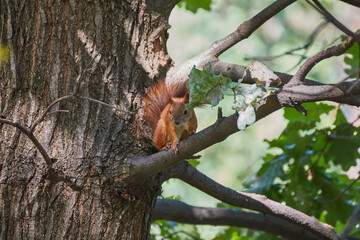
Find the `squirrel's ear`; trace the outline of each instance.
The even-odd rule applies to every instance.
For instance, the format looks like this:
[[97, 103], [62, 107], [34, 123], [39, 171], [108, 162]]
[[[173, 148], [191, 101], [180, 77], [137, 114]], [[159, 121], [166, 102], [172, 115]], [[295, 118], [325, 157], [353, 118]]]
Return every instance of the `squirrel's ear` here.
[[187, 92], [184, 97], [186, 103], [189, 103], [189, 92]]

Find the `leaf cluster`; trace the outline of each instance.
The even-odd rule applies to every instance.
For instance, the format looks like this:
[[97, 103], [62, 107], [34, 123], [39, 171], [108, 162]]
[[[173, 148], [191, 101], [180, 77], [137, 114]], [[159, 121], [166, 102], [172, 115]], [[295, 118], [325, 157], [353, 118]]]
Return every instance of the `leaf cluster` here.
[[[272, 199], [283, 203], [334, 226], [345, 224], [360, 198], [360, 183], [356, 182], [348, 191], [343, 192], [354, 180], [349, 178], [346, 173], [350, 166], [356, 165], [356, 159], [360, 157], [359, 151], [360, 139], [357, 129], [347, 122], [341, 110], [337, 108], [335, 120], [331, 126], [322, 126], [320, 115], [328, 115], [335, 107], [322, 103], [304, 103], [309, 113], [307, 117], [303, 116], [292, 108], [285, 109], [284, 116], [289, 121], [287, 127], [277, 139], [267, 141], [269, 145], [269, 152], [263, 159], [263, 163], [259, 171], [245, 183], [246, 191], [263, 194]], [[340, 233], [342, 229], [337, 229]]]
[[249, 125], [250, 125], [256, 121], [255, 111], [252, 105], [255, 101], [255, 100], [264, 95], [263, 89], [256, 84], [248, 86], [241, 84], [242, 79], [239, 79], [239, 83], [233, 83], [230, 78], [224, 77], [222, 74], [216, 75], [211, 69], [209, 64], [203, 70], [199, 70], [194, 66], [191, 71], [189, 77], [189, 81], [187, 82], [187, 86], [190, 91], [188, 108], [191, 109], [202, 104], [209, 104], [213, 107], [218, 105], [228, 90], [231, 89], [234, 96], [234, 102], [232, 106], [232, 109], [237, 111], [239, 115], [237, 122], [238, 129], [243, 130]]

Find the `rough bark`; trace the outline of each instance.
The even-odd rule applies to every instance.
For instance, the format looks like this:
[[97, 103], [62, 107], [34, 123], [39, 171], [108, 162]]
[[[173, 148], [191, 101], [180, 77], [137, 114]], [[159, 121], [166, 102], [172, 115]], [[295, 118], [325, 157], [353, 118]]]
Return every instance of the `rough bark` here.
[[[140, 1], [54, 1], [50, 0], [44, 1], [2, 0], [0, 6], [0, 43], [11, 47], [11, 56], [7, 63], [0, 65], [0, 116], [30, 129], [49, 105], [60, 97], [74, 95], [55, 105], [40, 123], [34, 127], [33, 133], [55, 163], [48, 165], [30, 139], [18, 129], [10, 125], [0, 123], [0, 225], [1, 239], [149, 239], [151, 212], [160, 190], [160, 183], [156, 176], [144, 178], [141, 183], [125, 183], [120, 176], [127, 167], [126, 160], [149, 150], [150, 146], [143, 138], [136, 138], [136, 117], [134, 113], [139, 107], [144, 89], [156, 78], [164, 76], [171, 63], [165, 48], [168, 15], [172, 6], [167, 6], [163, 12], [157, 12], [151, 2]], [[89, 100], [90, 97], [117, 107], [113, 109]]]

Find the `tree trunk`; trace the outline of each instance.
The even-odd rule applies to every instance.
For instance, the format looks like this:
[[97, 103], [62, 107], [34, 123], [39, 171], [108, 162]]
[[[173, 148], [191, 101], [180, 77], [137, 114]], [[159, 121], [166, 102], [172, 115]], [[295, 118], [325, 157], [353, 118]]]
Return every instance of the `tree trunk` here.
[[[136, 114], [145, 90], [155, 79], [164, 76], [171, 63], [165, 48], [168, 15], [172, 7], [164, 8], [162, 13], [151, 1], [99, 1], [77, 0], [59, 1], [45, 0], [35, 1], [13, 0], [2, 0], [0, 7], [0, 43], [10, 47], [11, 53], [8, 62], [0, 64], [0, 117], [29, 128], [33, 127], [35, 136], [55, 163], [49, 166], [31, 140], [18, 129], [10, 125], [0, 124], [0, 192], [0, 219], [1, 239], [149, 239], [151, 213], [160, 189], [159, 175], [130, 182], [125, 180], [129, 158], [147, 154], [153, 149], [139, 129]], [[62, 96], [70, 96], [55, 105], [38, 125], [34, 125], [50, 104]], [[113, 106], [114, 108], [95, 102], [92, 98]]]

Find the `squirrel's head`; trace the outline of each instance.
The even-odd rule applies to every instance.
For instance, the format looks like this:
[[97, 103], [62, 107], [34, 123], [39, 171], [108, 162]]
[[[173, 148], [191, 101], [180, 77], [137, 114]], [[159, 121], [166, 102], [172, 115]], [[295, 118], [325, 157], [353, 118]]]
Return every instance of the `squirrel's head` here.
[[171, 103], [169, 112], [170, 116], [170, 117], [173, 123], [177, 126], [183, 125], [184, 124], [188, 122], [192, 116], [193, 112], [193, 110], [189, 110], [187, 109], [185, 104], [187, 101], [188, 97], [186, 96], [182, 97], [184, 98], [171, 98], [170, 105]]

